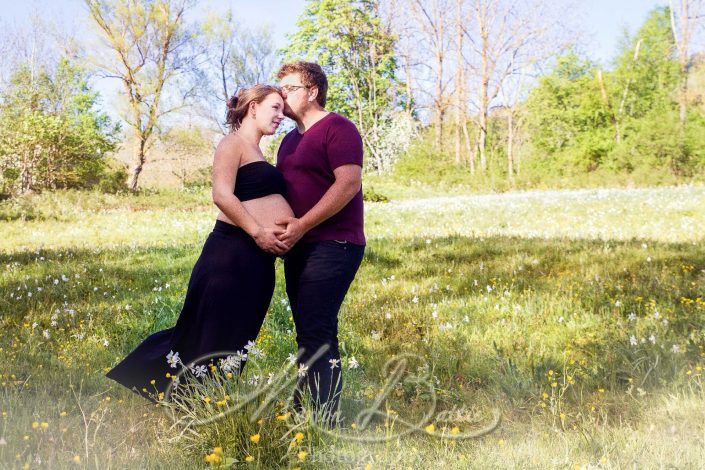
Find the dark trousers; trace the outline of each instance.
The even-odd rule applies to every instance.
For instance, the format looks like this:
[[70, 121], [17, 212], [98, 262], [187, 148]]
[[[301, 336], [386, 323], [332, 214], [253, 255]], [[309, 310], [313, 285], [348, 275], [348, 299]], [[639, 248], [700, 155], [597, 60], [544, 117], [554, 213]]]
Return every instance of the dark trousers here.
[[[301, 409], [301, 397], [307, 383], [315, 410], [323, 409], [333, 415], [338, 412], [339, 398], [342, 387], [340, 356], [338, 345], [338, 311], [362, 261], [365, 246], [331, 240], [324, 241], [298, 244], [285, 256], [284, 265], [287, 291], [296, 328], [296, 338], [300, 353], [299, 364], [306, 364], [322, 346], [327, 345], [327, 350], [309, 366], [307, 373], [299, 378], [294, 394], [294, 404], [297, 409]], [[332, 360], [338, 360], [337, 365], [331, 364]]]

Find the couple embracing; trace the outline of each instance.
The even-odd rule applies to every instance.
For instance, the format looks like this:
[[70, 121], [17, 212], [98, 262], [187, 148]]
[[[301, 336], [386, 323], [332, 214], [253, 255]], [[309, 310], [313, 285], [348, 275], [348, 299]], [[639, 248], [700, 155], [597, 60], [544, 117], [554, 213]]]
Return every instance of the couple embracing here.
[[[220, 212], [191, 274], [181, 313], [175, 327], [152, 334], [105, 375], [153, 401], [167, 390], [181, 366], [196, 367], [199, 359], [215, 353], [232, 354], [245, 351], [257, 337], [273, 295], [276, 256], [283, 257], [287, 292], [295, 325], [299, 367], [303, 370], [294, 392], [294, 405], [300, 409], [303, 393], [310, 393], [314, 406], [337, 413], [342, 383], [338, 345], [338, 311], [361, 263], [365, 247], [361, 177], [363, 157], [362, 139], [354, 124], [342, 116], [325, 110], [328, 80], [320, 66], [309, 62], [297, 62], [283, 65], [277, 74], [281, 86], [258, 85], [242, 90], [228, 102], [227, 121], [231, 129], [216, 148], [213, 166], [213, 200]], [[285, 115], [294, 120], [297, 126], [284, 137], [278, 151], [276, 168], [265, 160], [259, 147], [261, 136], [274, 134]]]

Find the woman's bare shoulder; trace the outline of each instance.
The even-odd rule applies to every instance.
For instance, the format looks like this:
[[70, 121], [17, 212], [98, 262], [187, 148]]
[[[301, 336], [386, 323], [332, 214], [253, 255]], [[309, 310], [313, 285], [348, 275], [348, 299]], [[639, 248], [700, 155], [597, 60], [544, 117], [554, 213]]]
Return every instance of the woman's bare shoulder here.
[[245, 143], [243, 139], [238, 135], [234, 133], [231, 133], [224, 136], [220, 141], [217, 146], [216, 150], [216, 154], [225, 154], [230, 155], [241, 156], [243, 152]]

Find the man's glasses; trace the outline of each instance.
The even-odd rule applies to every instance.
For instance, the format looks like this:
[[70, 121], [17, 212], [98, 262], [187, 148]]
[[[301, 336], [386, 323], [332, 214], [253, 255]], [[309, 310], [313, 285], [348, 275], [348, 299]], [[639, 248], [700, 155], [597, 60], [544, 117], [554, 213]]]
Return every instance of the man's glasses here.
[[309, 88], [308, 86], [300, 85], [285, 85], [281, 87], [286, 93], [290, 93], [295, 91], [301, 88]]

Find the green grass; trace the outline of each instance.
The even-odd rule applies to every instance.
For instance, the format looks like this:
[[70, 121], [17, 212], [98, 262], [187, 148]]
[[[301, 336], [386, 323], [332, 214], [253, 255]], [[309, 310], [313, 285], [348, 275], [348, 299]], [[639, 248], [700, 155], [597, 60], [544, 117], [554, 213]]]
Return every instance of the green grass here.
[[[285, 412], [284, 399], [268, 408], [262, 424], [248, 422], [246, 413], [235, 413], [181, 435], [164, 412], [104, 378], [103, 373], [152, 332], [172, 326], [178, 316], [189, 275], [216, 214], [205, 193], [156, 192], [147, 194], [107, 196], [91, 193], [57, 193], [11, 204], [33, 206], [34, 217], [15, 216], [2, 223], [0, 295], [2, 421], [0, 467], [101, 468], [196, 468], [218, 446], [239, 465], [271, 467], [274, 457], [283, 467], [326, 468], [414, 468], [443, 466], [452, 468], [649, 467], [701, 468], [705, 463], [705, 295], [705, 254], [702, 231], [705, 221], [705, 188], [697, 185], [666, 188], [535, 192], [397, 201], [367, 205], [368, 246], [363, 264], [340, 314], [340, 335], [345, 381], [343, 408], [346, 425], [339, 436], [325, 435], [304, 421], [282, 423], [273, 416]], [[260, 338], [262, 375], [279, 371], [296, 345], [279, 262], [276, 291]], [[409, 375], [428, 376], [428, 381], [404, 380], [393, 386], [383, 407], [397, 412], [363, 430], [348, 427], [357, 412], [369, 406], [385, 382], [384, 362], [401, 354], [411, 354]], [[494, 431], [476, 439], [452, 440], [451, 427], [469, 433], [491, 421], [493, 409], [500, 410], [502, 421]], [[401, 420], [419, 423], [417, 431], [396, 439], [382, 440], [404, 429]], [[305, 431], [304, 439], [289, 450], [292, 428]], [[434, 420], [420, 420], [435, 402]], [[380, 442], [360, 443], [353, 436], [378, 438]], [[248, 440], [256, 432], [263, 436], [259, 444]], [[361, 367], [347, 369], [352, 355]], [[250, 465], [241, 462], [248, 454], [257, 458]], [[296, 455], [302, 449], [308, 453], [301, 463]], [[433, 434], [423, 429], [434, 422]], [[11, 212], [6, 201], [0, 211]]]

